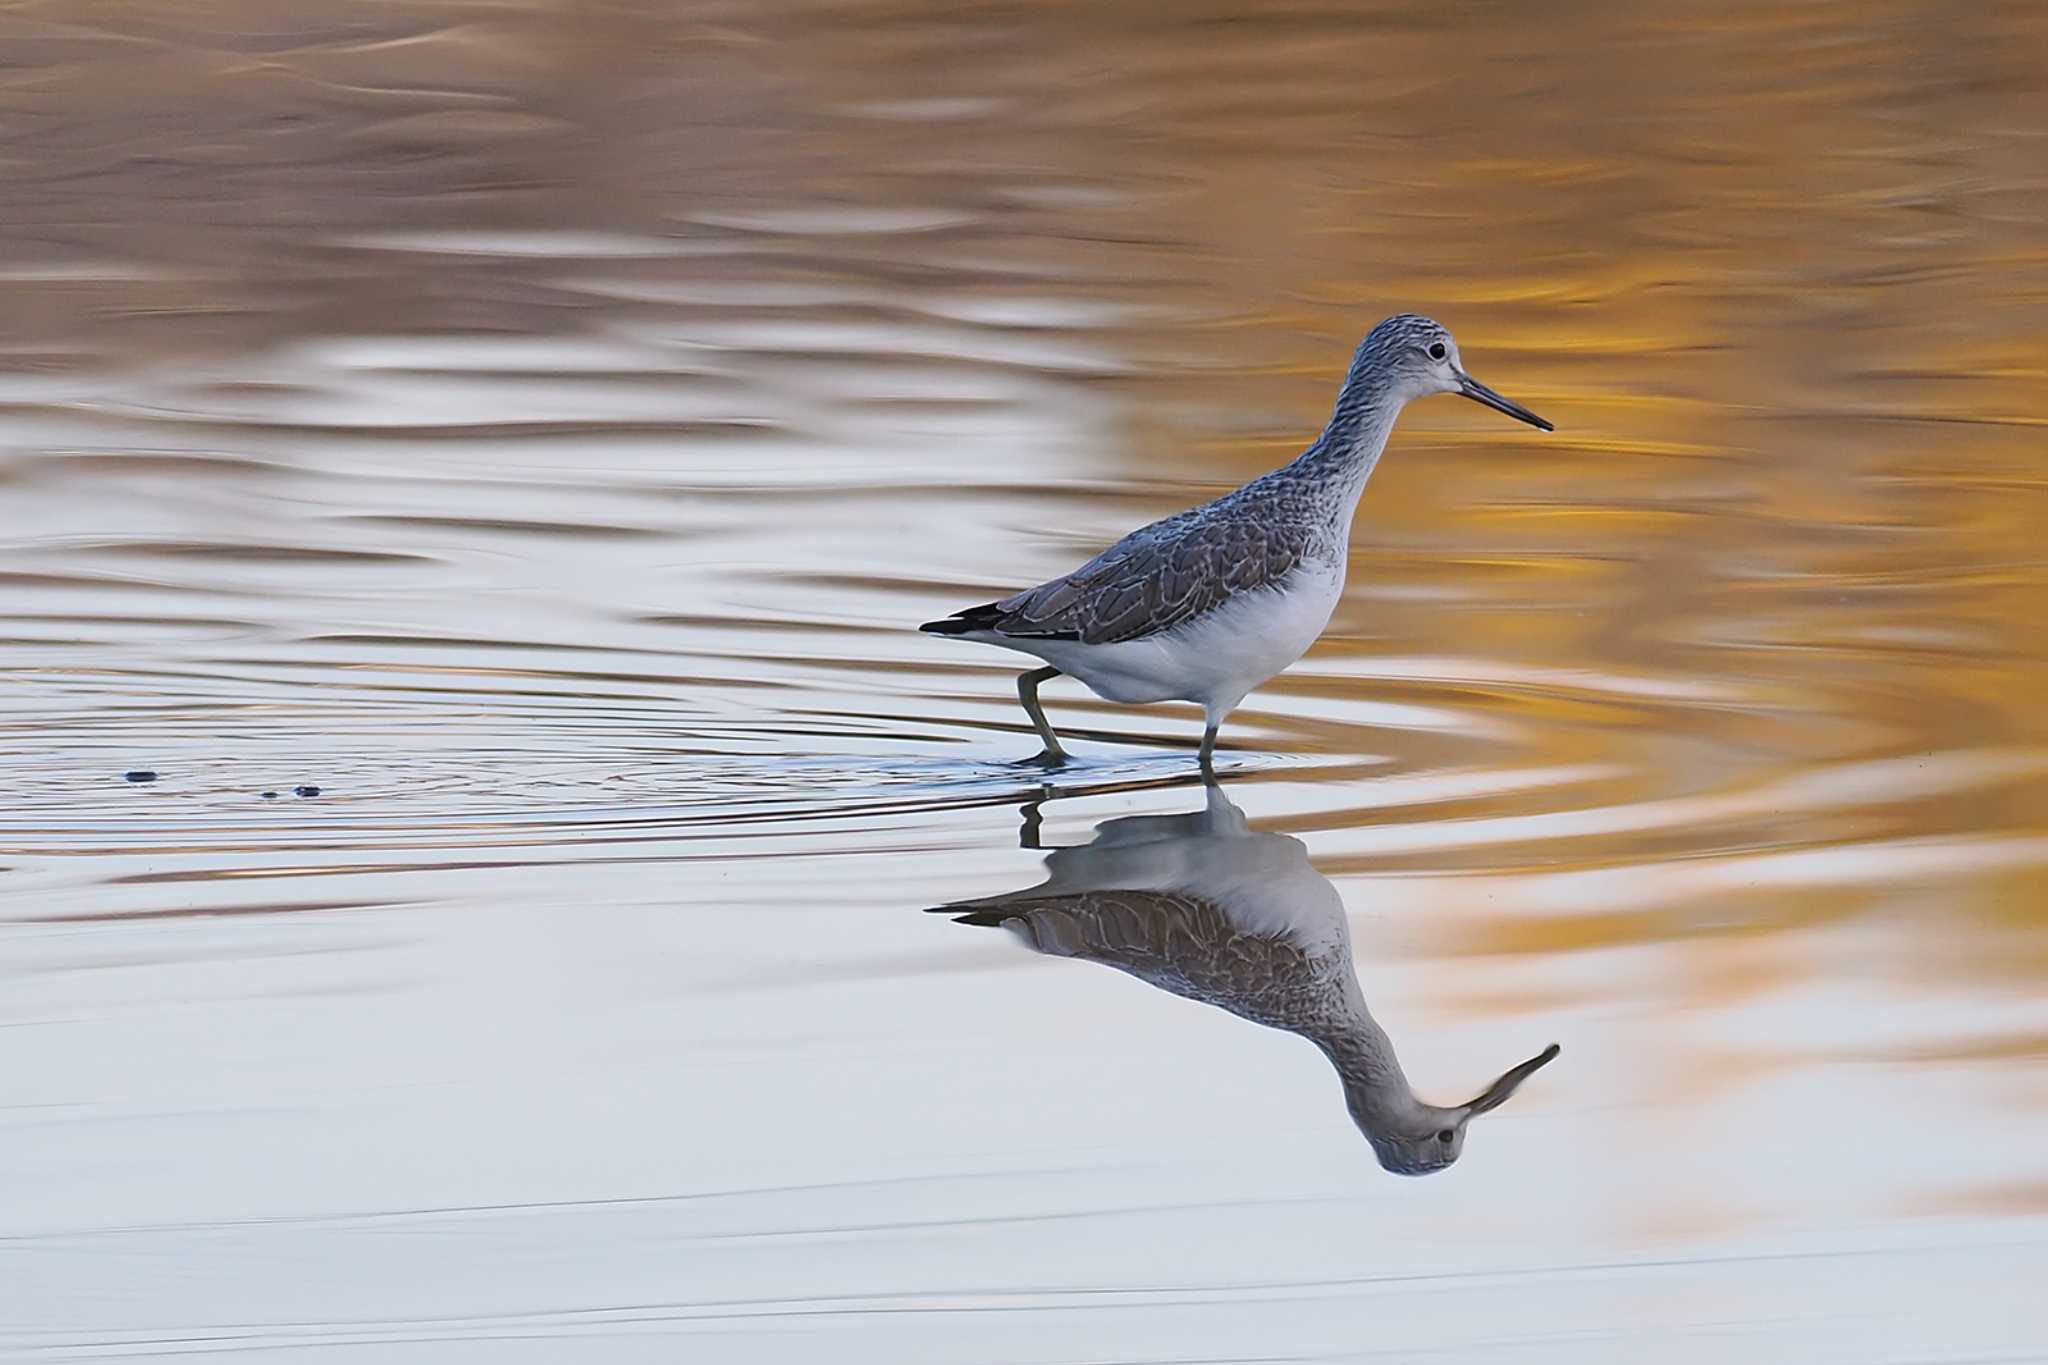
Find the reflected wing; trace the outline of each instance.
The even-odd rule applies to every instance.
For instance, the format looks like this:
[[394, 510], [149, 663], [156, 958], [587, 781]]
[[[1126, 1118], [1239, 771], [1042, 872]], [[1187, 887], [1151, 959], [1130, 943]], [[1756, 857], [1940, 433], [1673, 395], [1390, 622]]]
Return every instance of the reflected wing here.
[[1232, 927], [1221, 906], [1191, 894], [1128, 890], [1102, 890], [1069, 895], [945, 907], [963, 923], [1017, 928], [1040, 953], [1099, 961], [1178, 995], [1215, 1005], [1263, 1025], [1297, 1031], [1329, 1009], [1329, 983], [1343, 962], [1309, 955], [1289, 941], [1244, 933]]
[[1067, 575], [923, 628], [944, 635], [986, 630], [1017, 638], [1067, 639], [1099, 645], [1138, 639], [1172, 629], [1220, 605], [1234, 595], [1274, 585], [1302, 561], [1309, 547], [1309, 531], [1294, 519], [1273, 522], [1231, 513], [1228, 502], [1198, 508], [1141, 528]]

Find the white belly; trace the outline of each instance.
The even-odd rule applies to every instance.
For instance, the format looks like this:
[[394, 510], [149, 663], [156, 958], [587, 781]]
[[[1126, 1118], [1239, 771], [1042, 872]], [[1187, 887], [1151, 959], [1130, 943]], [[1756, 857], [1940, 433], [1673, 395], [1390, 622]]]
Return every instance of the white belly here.
[[1093, 645], [1074, 641], [1016, 640], [985, 636], [977, 637], [1037, 655], [1108, 700], [1130, 704], [1182, 699], [1202, 704], [1212, 719], [1220, 719], [1252, 689], [1298, 660], [1325, 628], [1344, 587], [1342, 566], [1304, 565], [1271, 589], [1244, 594], [1174, 630], [1139, 640]]

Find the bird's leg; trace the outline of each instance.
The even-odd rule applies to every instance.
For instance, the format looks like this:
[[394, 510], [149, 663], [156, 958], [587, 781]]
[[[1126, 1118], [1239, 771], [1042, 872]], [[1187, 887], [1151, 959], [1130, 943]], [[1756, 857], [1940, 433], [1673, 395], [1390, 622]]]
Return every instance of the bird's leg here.
[[1200, 768], [1204, 775], [1210, 777], [1214, 777], [1213, 760], [1214, 749], [1220, 725], [1220, 721], [1212, 721], [1206, 725], [1199, 752]]
[[1048, 666], [1021, 674], [1018, 679], [1018, 694], [1020, 702], [1032, 721], [1045, 746], [1044, 751], [1032, 761], [1049, 767], [1063, 765], [1068, 757], [1059, 742], [1057, 735], [1046, 719], [1037, 695], [1038, 684], [1061, 675], [1058, 669]]

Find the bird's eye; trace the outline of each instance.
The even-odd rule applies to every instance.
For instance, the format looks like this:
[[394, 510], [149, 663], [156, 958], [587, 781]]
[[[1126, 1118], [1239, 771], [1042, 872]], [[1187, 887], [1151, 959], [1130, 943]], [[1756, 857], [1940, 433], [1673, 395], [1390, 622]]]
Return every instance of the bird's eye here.
[[1454, 1134], [1452, 1129], [1448, 1129], [1439, 1130], [1436, 1136], [1439, 1143], [1447, 1145], [1453, 1141]]
[[1432, 359], [1441, 360], [1446, 357], [1446, 348], [1442, 342], [1434, 342], [1428, 348], [1428, 354]]

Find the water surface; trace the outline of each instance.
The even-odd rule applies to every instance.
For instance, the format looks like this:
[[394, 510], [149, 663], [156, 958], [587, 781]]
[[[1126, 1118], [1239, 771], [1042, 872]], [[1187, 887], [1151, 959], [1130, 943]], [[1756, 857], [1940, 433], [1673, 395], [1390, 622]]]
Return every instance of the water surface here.
[[[339, 17], [330, 5], [35, 4], [0, 16], [8, 198], [0, 213], [0, 930], [0, 1351], [29, 1361], [233, 1352], [259, 1359], [1051, 1362], [1318, 1359], [1977, 1361], [2048, 1354], [2032, 1284], [2048, 1271], [2048, 762], [2044, 432], [2048, 427], [2048, 21], [2028, 6], [1717, 7], [1631, 19], [1607, 7], [569, 5], [399, 2]], [[1559, 424], [1549, 436], [1445, 399], [1409, 411], [1358, 515], [1348, 592], [1323, 643], [1232, 718], [1218, 768], [1250, 831], [1300, 841], [1284, 883], [1334, 898], [1358, 988], [1420, 1097], [1450, 1105], [1554, 1039], [1563, 1053], [1472, 1129], [1455, 1167], [1412, 1181], [1383, 1172], [1316, 1046], [1144, 975], [923, 911], [1031, 886], [1049, 850], [1202, 809], [1192, 708], [1118, 709], [1057, 682], [1045, 694], [1082, 763], [1045, 782], [1002, 654], [916, 634], [916, 622], [1065, 569], [1127, 529], [1272, 468], [1315, 432], [1358, 335], [1403, 308], [1453, 326], [1475, 374]]]

